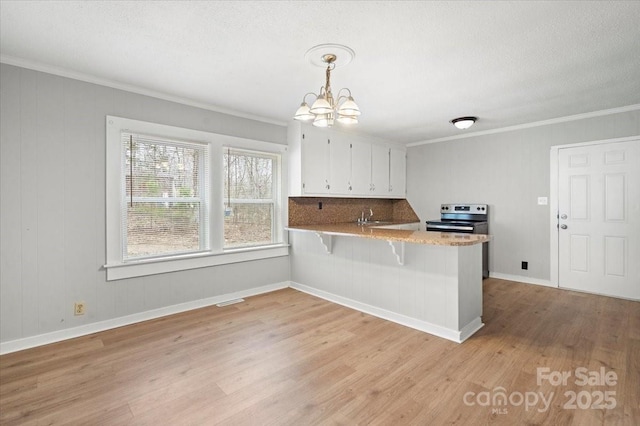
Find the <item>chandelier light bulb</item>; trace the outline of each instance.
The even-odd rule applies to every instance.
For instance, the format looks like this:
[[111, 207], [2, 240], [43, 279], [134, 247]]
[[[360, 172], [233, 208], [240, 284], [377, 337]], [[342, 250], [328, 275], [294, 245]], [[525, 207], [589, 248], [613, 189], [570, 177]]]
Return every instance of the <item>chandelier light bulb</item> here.
[[332, 113], [333, 109], [331, 105], [326, 99], [319, 96], [315, 102], [313, 104], [310, 110], [310, 112], [317, 115], [320, 114], [327, 114]]
[[355, 116], [359, 116], [361, 113], [358, 107], [353, 98], [353, 97], [349, 96], [345, 102], [341, 104], [339, 108], [338, 113], [342, 115]]
[[314, 119], [315, 115], [310, 112], [310, 108], [306, 102], [303, 102], [300, 106], [296, 112], [294, 117], [296, 120], [305, 121], [309, 121]]
[[348, 125], [353, 124], [357, 124], [358, 120], [356, 116], [342, 115], [340, 115], [337, 119], [338, 122], [342, 124], [346, 124]]
[[329, 113], [330, 114], [321, 114], [317, 115], [313, 122], [314, 127], [319, 127], [323, 128], [330, 127], [333, 125], [334, 121], [333, 114]]

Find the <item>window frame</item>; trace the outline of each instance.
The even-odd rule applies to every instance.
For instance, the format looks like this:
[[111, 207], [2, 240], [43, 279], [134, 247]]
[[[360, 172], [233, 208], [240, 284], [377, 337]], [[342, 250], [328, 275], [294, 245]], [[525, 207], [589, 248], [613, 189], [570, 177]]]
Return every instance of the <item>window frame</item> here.
[[[286, 222], [287, 206], [284, 190], [287, 186], [287, 146], [279, 144], [136, 120], [113, 116], [106, 116], [106, 262], [104, 266], [107, 272], [107, 281], [255, 260], [284, 256], [288, 256], [288, 245], [287, 234], [284, 228]], [[124, 260], [123, 253], [122, 183], [125, 174], [123, 168], [121, 134], [124, 131], [156, 136], [160, 139], [164, 139], [208, 144], [209, 150], [209, 233], [208, 250], [192, 253]], [[224, 248], [223, 150], [228, 147], [234, 149], [261, 152], [276, 156], [274, 170], [277, 181], [275, 185], [275, 206], [273, 231], [278, 237], [279, 242], [263, 245]]]
[[[160, 258], [201, 253], [208, 251], [210, 240], [210, 224], [209, 213], [211, 209], [211, 202], [210, 189], [206, 179], [211, 173], [210, 144], [199, 141], [190, 141], [183, 138], [179, 141], [155, 135], [142, 135], [132, 132], [126, 132], [131, 135], [141, 137], [147, 142], [155, 142], [167, 146], [197, 149], [201, 154], [198, 159], [198, 168], [201, 172], [198, 177], [201, 196], [191, 198], [179, 197], [155, 197], [127, 195], [127, 172], [125, 138], [121, 138], [121, 196], [120, 205], [122, 218], [127, 217], [128, 208], [127, 204], [132, 200], [139, 203], [152, 203], [156, 204], [165, 203], [198, 202], [199, 206], [199, 216], [200, 220], [199, 233], [199, 246], [197, 250], [164, 254], [154, 254], [146, 256], [127, 257], [128, 243], [128, 237], [125, 226], [121, 223], [122, 258], [124, 263], [155, 258]], [[121, 137], [123, 132], [121, 129]]]
[[[273, 162], [272, 171], [272, 197], [268, 199], [230, 198], [231, 204], [246, 204], [269, 205], [273, 205], [273, 211], [271, 228], [272, 240], [276, 239], [282, 232], [282, 222], [277, 219], [279, 209], [278, 200], [281, 195], [281, 188], [278, 188], [278, 184], [280, 175], [279, 165], [281, 161], [278, 155], [271, 152], [263, 151], [252, 149], [239, 148], [231, 146], [223, 146], [223, 160], [228, 148], [238, 154], [253, 155], [257, 157], [271, 157]], [[225, 247], [223, 242], [223, 250], [227, 251], [253, 247], [259, 246], [257, 245], [231, 246]], [[267, 244], [263, 244], [263, 246], [278, 244], [278, 241]], [[222, 202], [226, 204], [229, 198], [224, 198]]]

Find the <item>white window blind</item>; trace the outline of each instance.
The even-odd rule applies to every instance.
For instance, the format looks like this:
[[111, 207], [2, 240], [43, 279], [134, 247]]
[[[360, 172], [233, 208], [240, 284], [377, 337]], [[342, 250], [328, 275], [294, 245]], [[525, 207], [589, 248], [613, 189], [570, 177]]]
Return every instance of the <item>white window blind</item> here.
[[121, 137], [123, 160], [121, 213], [122, 223], [123, 260], [129, 260], [198, 252], [209, 250], [209, 168], [209, 145], [185, 141], [177, 141], [123, 131]]
[[230, 248], [272, 244], [281, 242], [280, 233], [276, 231], [277, 205], [277, 176], [279, 156], [271, 153], [236, 149], [225, 147], [224, 152], [224, 198], [225, 208], [224, 231], [224, 248]]

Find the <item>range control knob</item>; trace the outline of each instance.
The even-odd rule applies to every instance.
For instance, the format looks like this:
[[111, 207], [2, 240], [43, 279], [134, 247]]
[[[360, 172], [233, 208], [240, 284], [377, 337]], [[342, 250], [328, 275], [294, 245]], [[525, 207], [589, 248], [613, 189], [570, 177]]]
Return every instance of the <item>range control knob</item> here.
[[477, 210], [479, 211], [482, 209], [479, 207], [477, 207]]

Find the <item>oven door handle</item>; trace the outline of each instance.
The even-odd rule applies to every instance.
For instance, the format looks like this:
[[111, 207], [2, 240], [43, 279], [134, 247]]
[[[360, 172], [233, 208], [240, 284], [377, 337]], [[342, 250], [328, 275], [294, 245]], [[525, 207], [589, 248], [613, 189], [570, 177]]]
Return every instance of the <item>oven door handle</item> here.
[[430, 228], [434, 230], [455, 231], [473, 231], [473, 227], [471, 226], [466, 226], [444, 225], [437, 225], [435, 226], [427, 225], [427, 228]]

